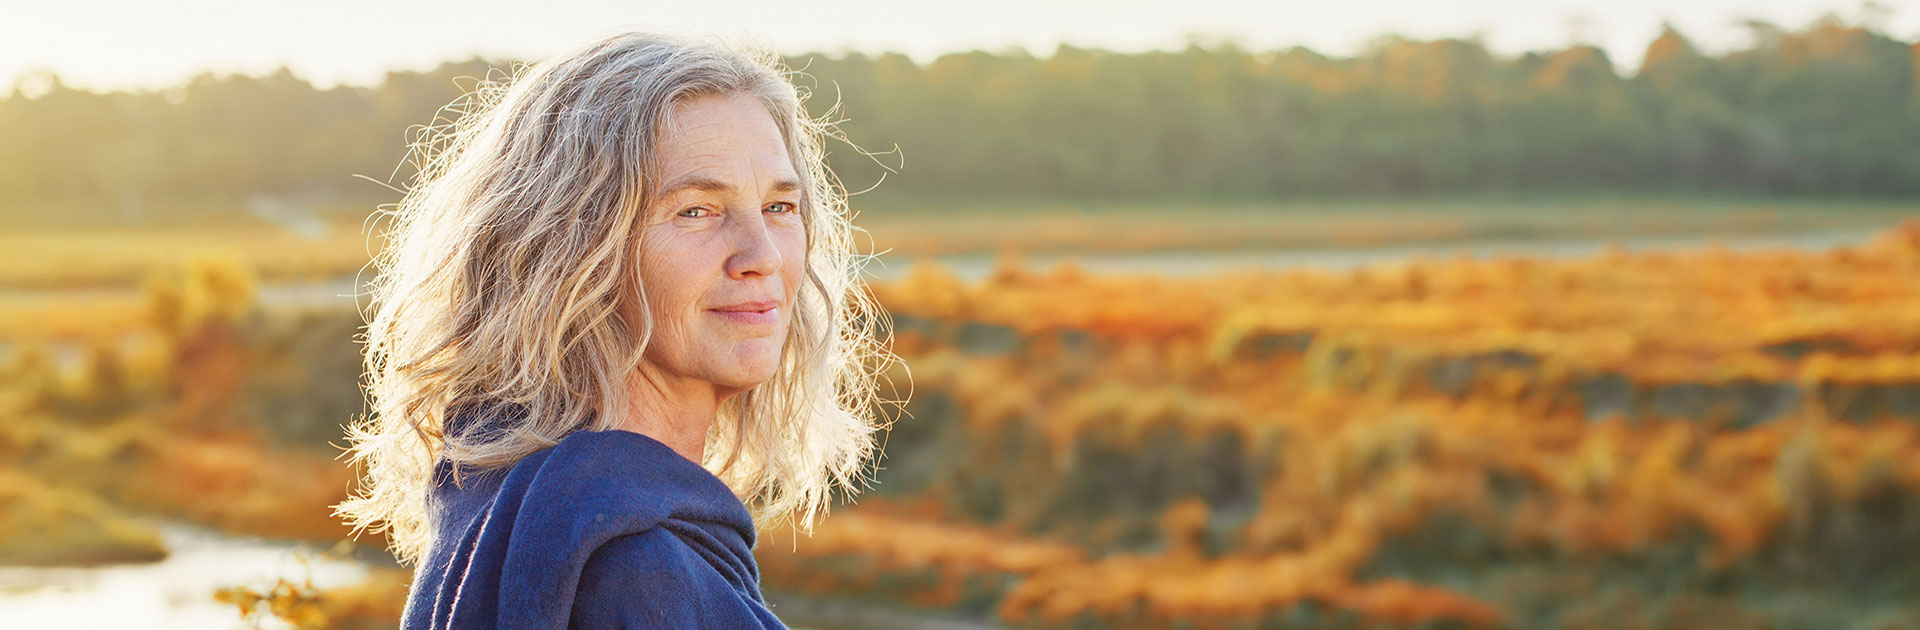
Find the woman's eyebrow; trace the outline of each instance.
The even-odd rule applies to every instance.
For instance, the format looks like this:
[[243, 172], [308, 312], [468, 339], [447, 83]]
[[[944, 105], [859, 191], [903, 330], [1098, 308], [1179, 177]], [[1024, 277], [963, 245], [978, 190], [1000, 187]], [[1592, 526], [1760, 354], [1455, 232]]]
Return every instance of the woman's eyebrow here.
[[[701, 174], [690, 174], [681, 177], [662, 189], [659, 195], [663, 197], [688, 189], [711, 192], [734, 193], [738, 190], [733, 184]], [[800, 183], [795, 178], [787, 177], [775, 181], [770, 187], [769, 192], [774, 193], [794, 192], [801, 189]]]

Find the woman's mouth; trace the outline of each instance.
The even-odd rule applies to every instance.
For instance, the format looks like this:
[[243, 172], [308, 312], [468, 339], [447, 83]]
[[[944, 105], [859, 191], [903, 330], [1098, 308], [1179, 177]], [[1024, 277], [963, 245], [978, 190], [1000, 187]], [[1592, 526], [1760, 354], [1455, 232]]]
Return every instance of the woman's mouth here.
[[779, 321], [780, 312], [777, 305], [769, 304], [744, 304], [709, 310], [711, 312], [733, 322], [751, 325], [762, 325], [773, 324]]

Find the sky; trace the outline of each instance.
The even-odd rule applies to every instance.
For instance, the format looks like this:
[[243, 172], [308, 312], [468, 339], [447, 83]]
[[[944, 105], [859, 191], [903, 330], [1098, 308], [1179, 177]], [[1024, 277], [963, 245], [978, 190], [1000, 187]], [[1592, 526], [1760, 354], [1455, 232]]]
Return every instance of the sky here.
[[625, 2], [582, 0], [361, 1], [221, 0], [0, 0], [0, 93], [11, 92], [16, 77], [31, 71], [54, 71], [66, 84], [92, 89], [152, 89], [178, 85], [199, 72], [264, 74], [284, 66], [318, 85], [375, 84], [390, 69], [426, 69], [453, 58], [534, 59], [559, 53], [613, 30], [636, 27], [690, 33], [744, 36], [770, 44], [781, 52], [899, 51], [925, 63], [947, 51], [1023, 49], [1044, 57], [1062, 43], [1124, 51], [1182, 48], [1190, 41], [1232, 40], [1254, 51], [1304, 46], [1327, 54], [1352, 55], [1378, 36], [1391, 33], [1420, 39], [1479, 36], [1495, 53], [1510, 55], [1582, 42], [1601, 45], [1623, 73], [1635, 69], [1646, 46], [1669, 21], [1710, 53], [1745, 45], [1744, 19], [1760, 19], [1797, 29], [1830, 12], [1854, 23], [1870, 20], [1896, 38], [1920, 40], [1920, 0], [1878, 0], [1876, 10], [1856, 0], [1106, 0], [973, 0], [969, 2], [916, 2], [885, 0], [810, 3], [761, 1]]

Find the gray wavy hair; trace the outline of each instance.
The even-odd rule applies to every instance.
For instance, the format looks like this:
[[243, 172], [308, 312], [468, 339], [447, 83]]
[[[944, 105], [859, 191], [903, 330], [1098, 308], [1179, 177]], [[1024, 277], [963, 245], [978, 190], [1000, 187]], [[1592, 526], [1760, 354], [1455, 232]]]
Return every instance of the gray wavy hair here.
[[[372, 312], [364, 338], [370, 412], [348, 426], [351, 461], [362, 469], [358, 491], [334, 509], [355, 531], [387, 532], [390, 549], [405, 563], [417, 562], [433, 542], [425, 504], [437, 463], [444, 458], [456, 472], [504, 468], [578, 430], [611, 430], [630, 407], [621, 384], [641, 361], [651, 330], [619, 315], [623, 306], [646, 312], [634, 241], [649, 193], [658, 188], [655, 148], [674, 103], [701, 96], [748, 95], [764, 104], [781, 132], [803, 185], [801, 209], [807, 232], [806, 274], [777, 372], [769, 380], [726, 401], [708, 435], [704, 465], [735, 490], [763, 528], [793, 517], [805, 532], [830, 507], [836, 487], [851, 492], [876, 444], [876, 378], [897, 360], [875, 336], [889, 318], [863, 285], [859, 270], [872, 257], [857, 254], [845, 191], [824, 165], [823, 140], [840, 137], [829, 119], [808, 117], [802, 105], [807, 95], [772, 51], [729, 43], [625, 31], [498, 79], [489, 78], [445, 109], [458, 119], [429, 126], [411, 147], [421, 173], [392, 210], [387, 247], [376, 257]], [[475, 433], [448, 427], [462, 410], [508, 404], [520, 411], [498, 431]]]

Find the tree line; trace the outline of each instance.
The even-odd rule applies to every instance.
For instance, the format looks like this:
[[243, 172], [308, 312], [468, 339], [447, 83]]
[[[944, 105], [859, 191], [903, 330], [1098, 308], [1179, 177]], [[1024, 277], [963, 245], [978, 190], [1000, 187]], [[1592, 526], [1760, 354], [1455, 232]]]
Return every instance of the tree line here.
[[[838, 101], [846, 143], [832, 143], [832, 166], [851, 190], [886, 180], [873, 194], [887, 198], [1283, 198], [1299, 196], [1463, 194], [1608, 190], [1876, 196], [1920, 194], [1920, 46], [1873, 28], [1828, 17], [1798, 30], [1751, 22], [1751, 43], [1725, 53], [1705, 54], [1671, 25], [1649, 46], [1639, 69], [1623, 75], [1601, 49], [1586, 44], [1502, 57], [1475, 40], [1380, 38], [1358, 54], [1338, 58], [1303, 48], [1252, 52], [1232, 43], [1192, 44], [1183, 50], [1126, 53], [1062, 46], [1045, 58], [1021, 52], [959, 52], [920, 65], [902, 54], [789, 55], [816, 116]], [[408, 127], [429, 121], [477, 77], [509, 64], [472, 58], [424, 71], [391, 71], [379, 85], [320, 88], [286, 70], [262, 76], [204, 74], [170, 89], [97, 92], [73, 88], [46, 74], [23, 76], [0, 110], [0, 205], [26, 212], [42, 204], [110, 217], [136, 216], [174, 200], [219, 207], [261, 196], [356, 200], [397, 196], [353, 174], [404, 185], [411, 172], [402, 167]]]

